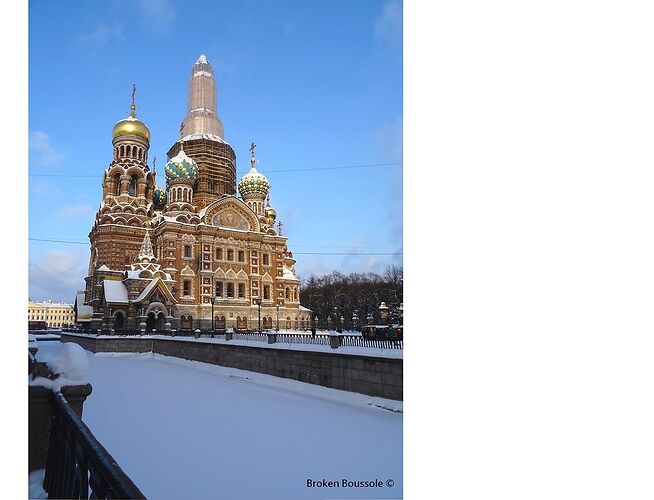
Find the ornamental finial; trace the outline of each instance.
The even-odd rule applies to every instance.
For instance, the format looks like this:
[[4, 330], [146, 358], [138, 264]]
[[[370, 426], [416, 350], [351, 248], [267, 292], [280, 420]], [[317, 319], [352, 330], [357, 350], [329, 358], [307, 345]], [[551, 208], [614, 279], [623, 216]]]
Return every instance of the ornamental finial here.
[[179, 134], [180, 138], [180, 150], [183, 151], [183, 130], [184, 122], [183, 120], [180, 124]]
[[136, 86], [134, 83], [133, 86], [131, 98], [131, 105], [130, 110], [131, 108], [131, 112], [130, 116], [132, 117], [135, 117], [135, 98]]
[[251, 155], [251, 164], [252, 168], [254, 168], [256, 160], [255, 159], [255, 152], [256, 144], [253, 142], [252, 141], [249, 151], [250, 149]]
[[156, 176], [156, 154], [153, 159], [153, 172]]
[[278, 223], [278, 233], [281, 237], [282, 233], [282, 224], [280, 220]]

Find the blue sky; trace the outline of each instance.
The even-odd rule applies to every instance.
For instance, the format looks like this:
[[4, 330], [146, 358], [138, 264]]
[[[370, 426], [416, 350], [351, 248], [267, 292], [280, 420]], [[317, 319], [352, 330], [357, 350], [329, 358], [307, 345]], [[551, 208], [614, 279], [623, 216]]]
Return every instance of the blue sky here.
[[[248, 147], [253, 140], [257, 145], [258, 167], [271, 181], [271, 199], [296, 258], [299, 276], [332, 271], [382, 271], [388, 263], [402, 264], [402, 5], [398, 0], [186, 2], [167, 0], [57, 2], [30, 0], [29, 13], [29, 297], [71, 301], [75, 290], [83, 288], [88, 263], [89, 245], [33, 241], [40, 238], [86, 242], [101, 198], [101, 175], [111, 159], [111, 127], [128, 114], [132, 82], [137, 85], [137, 114], [152, 130], [150, 158], [157, 156], [157, 172], [162, 172], [166, 151], [175, 140], [186, 109], [186, 92], [191, 66], [202, 52], [206, 54], [215, 71], [218, 88], [218, 112], [225, 126], [225, 138], [236, 151], [238, 178], [249, 169]], [[273, 171], [390, 163], [396, 165], [294, 172]], [[345, 253], [350, 255], [310, 255], [302, 253]], [[355, 253], [381, 253], [393, 255], [351, 255]], [[161, 173], [157, 182], [164, 185]]]

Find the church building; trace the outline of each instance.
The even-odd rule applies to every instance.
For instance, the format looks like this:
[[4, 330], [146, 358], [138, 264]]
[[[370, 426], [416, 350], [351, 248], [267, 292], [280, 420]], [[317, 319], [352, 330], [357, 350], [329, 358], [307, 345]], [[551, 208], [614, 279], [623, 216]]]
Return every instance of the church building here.
[[193, 66], [188, 88], [188, 111], [182, 123], [179, 140], [169, 149], [165, 166], [165, 187], [157, 184], [154, 162], [149, 164], [150, 130], [137, 117], [133, 90], [130, 116], [116, 123], [112, 132], [113, 157], [102, 179], [103, 196], [90, 233], [91, 252], [83, 305], [93, 310], [91, 320], [77, 323], [93, 331], [160, 331], [222, 328], [257, 329], [260, 316], [262, 329], [306, 329], [310, 327], [311, 311], [300, 305], [300, 283], [295, 272], [295, 260], [281, 231], [282, 227], [270, 202], [270, 183], [255, 167], [255, 144], [250, 145], [251, 168], [236, 185], [236, 154], [224, 137], [223, 125], [217, 113], [216, 85], [212, 67], [202, 54]]

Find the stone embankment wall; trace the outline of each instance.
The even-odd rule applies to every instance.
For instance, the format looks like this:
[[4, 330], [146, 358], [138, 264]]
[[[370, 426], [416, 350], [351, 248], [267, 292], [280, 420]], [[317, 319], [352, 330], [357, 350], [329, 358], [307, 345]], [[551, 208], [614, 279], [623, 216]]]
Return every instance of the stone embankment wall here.
[[91, 352], [149, 352], [277, 376], [338, 389], [402, 401], [403, 395], [403, 360], [351, 354], [334, 354], [326, 352], [303, 351], [269, 347], [265, 348], [220, 343], [196, 342], [187, 340], [131, 338], [109, 338], [74, 335], [62, 333], [61, 342], [75, 342]]

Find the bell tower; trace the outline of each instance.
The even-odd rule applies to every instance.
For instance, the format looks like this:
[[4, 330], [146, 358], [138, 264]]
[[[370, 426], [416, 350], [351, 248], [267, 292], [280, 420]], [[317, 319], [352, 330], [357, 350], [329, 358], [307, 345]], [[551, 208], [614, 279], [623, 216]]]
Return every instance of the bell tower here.
[[[185, 153], [198, 163], [199, 173], [193, 197], [195, 205], [200, 209], [223, 196], [236, 194], [236, 157], [232, 147], [224, 140], [224, 127], [217, 113], [217, 103], [216, 86], [213, 69], [203, 53], [192, 67], [191, 76], [188, 86], [188, 111], [182, 123], [182, 138]], [[170, 148], [167, 154], [169, 161], [180, 152], [180, 140]]]

